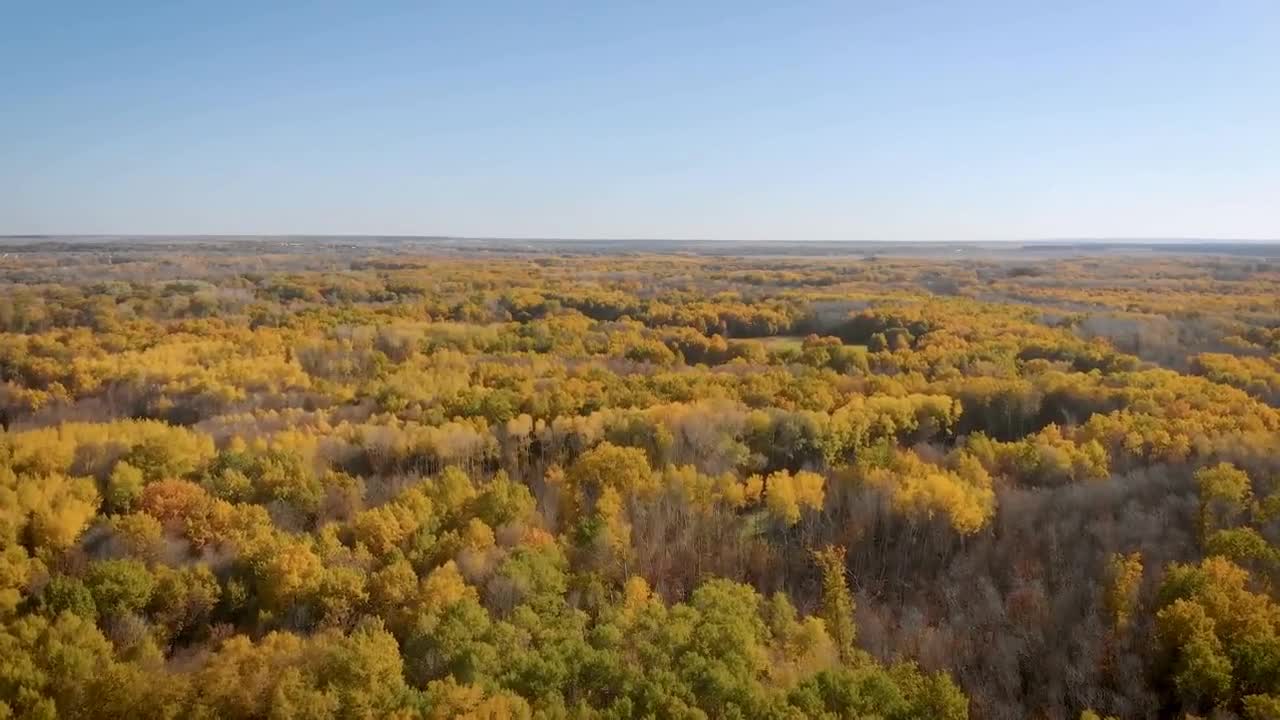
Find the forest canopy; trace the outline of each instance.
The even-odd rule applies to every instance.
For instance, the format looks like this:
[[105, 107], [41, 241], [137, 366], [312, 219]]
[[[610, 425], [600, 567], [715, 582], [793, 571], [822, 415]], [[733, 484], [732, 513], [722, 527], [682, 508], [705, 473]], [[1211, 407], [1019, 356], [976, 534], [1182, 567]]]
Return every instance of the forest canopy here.
[[256, 248], [229, 244], [34, 247], [0, 261], [0, 718], [1010, 718], [1280, 718], [1280, 265], [1255, 258], [1046, 258], [1032, 265], [1000, 259], [736, 257], [716, 255]]

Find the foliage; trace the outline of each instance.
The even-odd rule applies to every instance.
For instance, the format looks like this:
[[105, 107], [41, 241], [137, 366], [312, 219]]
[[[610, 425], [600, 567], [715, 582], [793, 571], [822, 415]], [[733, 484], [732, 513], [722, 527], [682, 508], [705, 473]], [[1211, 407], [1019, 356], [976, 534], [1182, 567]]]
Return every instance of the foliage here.
[[96, 250], [49, 245], [0, 258], [0, 693], [0, 717], [783, 718], [1272, 717], [1280, 713], [1280, 412], [1277, 408], [1280, 272], [1266, 261], [1155, 256], [1138, 263], [1055, 257], [1029, 269], [998, 259], [823, 258], [525, 252], [324, 247], [313, 253], [245, 240], [195, 243], [180, 257], [142, 245], [112, 244], [109, 265]]

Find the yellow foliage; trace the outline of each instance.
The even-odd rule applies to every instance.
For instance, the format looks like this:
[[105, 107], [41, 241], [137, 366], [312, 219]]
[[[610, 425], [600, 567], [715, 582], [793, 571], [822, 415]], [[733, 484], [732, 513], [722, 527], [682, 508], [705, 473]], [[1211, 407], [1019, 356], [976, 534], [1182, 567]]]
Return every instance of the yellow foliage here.
[[794, 525], [799, 521], [802, 510], [818, 511], [822, 508], [825, 496], [824, 478], [816, 473], [804, 471], [792, 475], [789, 471], [782, 470], [769, 475], [764, 481], [766, 506], [772, 516], [787, 525]]
[[99, 498], [94, 482], [87, 478], [74, 478], [59, 474], [38, 475], [16, 474], [6, 468], [0, 467], [0, 544], [17, 543], [19, 538], [28, 535], [36, 548], [60, 551], [71, 547], [95, 516], [99, 505]]
[[428, 693], [433, 701], [431, 713], [426, 717], [433, 720], [524, 720], [533, 716], [526, 701], [515, 695], [508, 693], [490, 694], [477, 685], [460, 684], [451, 676], [443, 680], [432, 681], [428, 687]]
[[957, 531], [963, 534], [971, 534], [985, 526], [995, 512], [995, 497], [989, 476], [977, 461], [965, 460], [962, 454], [956, 461], [956, 468], [950, 469], [923, 461], [914, 452], [895, 450], [889, 467], [869, 469], [865, 474], [866, 480], [873, 486], [882, 488], [889, 492], [892, 503], [900, 512], [928, 519], [942, 514]]
[[478, 595], [475, 589], [466, 583], [455, 562], [451, 560], [434, 569], [421, 581], [418, 593], [419, 602], [424, 612], [435, 613], [466, 598], [476, 599]]

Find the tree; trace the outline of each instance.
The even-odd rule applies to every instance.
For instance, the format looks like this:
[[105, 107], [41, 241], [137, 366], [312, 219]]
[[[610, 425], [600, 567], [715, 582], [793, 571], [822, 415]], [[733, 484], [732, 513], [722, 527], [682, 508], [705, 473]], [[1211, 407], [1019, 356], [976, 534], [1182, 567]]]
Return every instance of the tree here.
[[1229, 463], [1221, 463], [1215, 466], [1202, 468], [1196, 472], [1195, 477], [1200, 493], [1200, 531], [1202, 540], [1206, 540], [1213, 531], [1225, 524], [1230, 524], [1242, 509], [1245, 502], [1251, 494], [1251, 487], [1248, 475]]
[[85, 583], [92, 594], [96, 606], [103, 615], [140, 612], [149, 602], [156, 587], [156, 579], [141, 561], [130, 559], [97, 561], [90, 566]]
[[569, 513], [570, 517], [592, 513], [596, 501], [608, 488], [621, 494], [641, 491], [652, 488], [654, 484], [651, 470], [644, 452], [638, 448], [617, 446], [607, 442], [603, 442], [582, 454], [569, 468], [566, 475], [573, 503]]
[[142, 494], [145, 483], [143, 471], [124, 461], [120, 461], [114, 467], [108, 480], [105, 496], [108, 510], [115, 513], [126, 513], [132, 510]]
[[802, 510], [816, 511], [821, 510], [825, 496], [824, 488], [825, 480], [820, 474], [807, 471], [801, 471], [793, 475], [785, 470], [779, 470], [764, 479], [764, 495], [767, 508], [776, 519], [788, 526], [795, 525], [800, 519]]
[[1251, 590], [1249, 573], [1225, 558], [1216, 555], [1196, 565], [1173, 564], [1169, 569], [1160, 590], [1156, 626], [1162, 652], [1161, 661], [1182, 705], [1192, 711], [1219, 706], [1238, 708], [1244, 696], [1271, 692], [1280, 685], [1280, 607], [1268, 596]]
[[1136, 609], [1139, 591], [1143, 575], [1142, 555], [1135, 552], [1127, 555], [1113, 554], [1109, 560], [1107, 573], [1106, 604], [1113, 624], [1117, 631], [1123, 632], [1129, 628]]
[[64, 612], [68, 612], [94, 624], [98, 618], [98, 610], [93, 593], [80, 579], [63, 575], [57, 575], [51, 578], [41, 594], [40, 603], [42, 610], [48, 615], [55, 618]]
[[159, 566], [155, 574], [155, 589], [149, 601], [148, 613], [159, 625], [167, 640], [171, 643], [197, 634], [207, 626], [221, 595], [221, 586], [207, 565], [196, 565], [181, 569]]
[[820, 614], [843, 662], [850, 664], [855, 658], [856, 625], [854, 619], [855, 603], [846, 581], [846, 550], [842, 547], [828, 546], [812, 553], [822, 575], [822, 601]]

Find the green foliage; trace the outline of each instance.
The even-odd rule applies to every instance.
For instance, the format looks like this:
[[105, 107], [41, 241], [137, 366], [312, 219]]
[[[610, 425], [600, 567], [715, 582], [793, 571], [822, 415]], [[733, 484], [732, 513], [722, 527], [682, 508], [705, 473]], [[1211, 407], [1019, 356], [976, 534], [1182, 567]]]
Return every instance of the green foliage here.
[[85, 583], [79, 579], [63, 575], [56, 575], [50, 579], [41, 594], [40, 603], [42, 611], [52, 617], [56, 617], [64, 612], [73, 614], [92, 623], [98, 620], [97, 604], [93, 593]]
[[130, 559], [97, 561], [90, 566], [85, 583], [93, 598], [96, 606], [103, 614], [135, 613], [141, 611], [149, 602], [156, 587], [156, 579], [143, 563]]
[[19, 718], [100, 717], [148, 716], [153, 713], [144, 710], [144, 702], [163, 700], [139, 691], [145, 686], [141, 675], [116, 661], [111, 645], [91, 621], [68, 611], [52, 618], [36, 615], [24, 617], [0, 629], [0, 692], [1, 707]]
[[854, 618], [854, 601], [846, 581], [846, 551], [844, 547], [828, 547], [814, 551], [814, 558], [822, 575], [822, 602], [820, 615], [826, 624], [827, 631], [833, 640], [842, 660], [847, 663], [853, 662], [856, 637], [856, 626]]
[[126, 461], [121, 460], [113, 469], [109, 477], [105, 494], [107, 509], [112, 512], [119, 513], [126, 513], [130, 511], [141, 497], [145, 483], [144, 472]]
[[1228, 463], [1221, 463], [1215, 466], [1202, 468], [1196, 472], [1195, 478], [1199, 487], [1201, 503], [1201, 534], [1206, 537], [1218, 527], [1225, 524], [1231, 524], [1239, 514], [1251, 493], [1251, 484], [1247, 474]]
[[1106, 595], [1106, 604], [1115, 628], [1119, 631], [1124, 631], [1130, 626], [1137, 608], [1137, 604], [1144, 571], [1141, 554], [1136, 552], [1125, 555], [1115, 554], [1108, 560]]
[[198, 565], [179, 569], [161, 566], [156, 569], [155, 589], [149, 601], [149, 615], [171, 642], [193, 635], [197, 635], [207, 628], [220, 598], [222, 590], [215, 576], [206, 565]]
[[1196, 565], [1172, 565], [1161, 588], [1156, 618], [1158, 635], [1171, 678], [1181, 700], [1189, 708], [1238, 707], [1245, 696], [1270, 692], [1280, 681], [1280, 607], [1266, 595], [1251, 590], [1248, 572], [1222, 557], [1212, 557]]
[[864, 667], [823, 672], [806, 681], [791, 692], [790, 702], [808, 718], [831, 719], [857, 717], [883, 717], [889, 719], [913, 719], [938, 718], [948, 720], [960, 720], [968, 717], [968, 702], [951, 681], [944, 676], [926, 676], [908, 664], [888, 670], [872, 667]]

